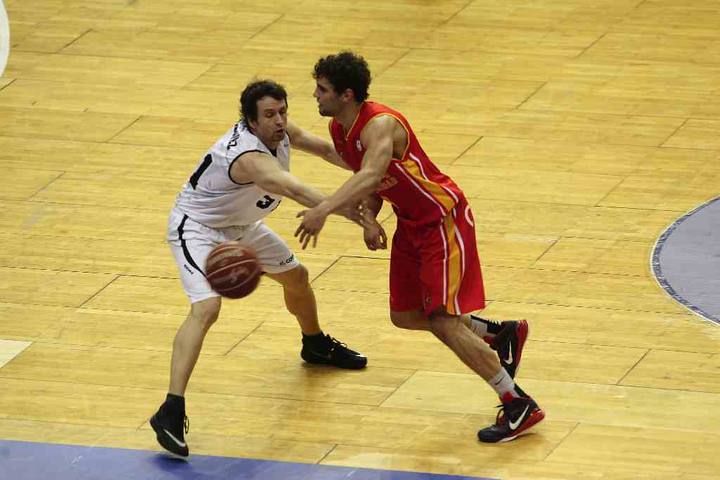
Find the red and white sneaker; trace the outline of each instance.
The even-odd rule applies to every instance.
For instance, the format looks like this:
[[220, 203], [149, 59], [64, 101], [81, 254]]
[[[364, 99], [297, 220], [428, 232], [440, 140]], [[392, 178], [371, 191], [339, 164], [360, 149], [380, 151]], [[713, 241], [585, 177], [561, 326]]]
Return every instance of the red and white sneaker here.
[[477, 435], [479, 440], [486, 443], [492, 443], [505, 442], [513, 440], [544, 419], [545, 415], [543, 411], [531, 397], [512, 397], [508, 394], [506, 394], [497, 416], [495, 424], [479, 430]]
[[496, 350], [499, 358], [502, 365], [511, 377], [515, 378], [520, 362], [524, 346], [529, 333], [529, 327], [526, 320], [520, 320], [516, 321], [505, 321], [501, 322], [502, 330], [488, 342], [492, 349]]

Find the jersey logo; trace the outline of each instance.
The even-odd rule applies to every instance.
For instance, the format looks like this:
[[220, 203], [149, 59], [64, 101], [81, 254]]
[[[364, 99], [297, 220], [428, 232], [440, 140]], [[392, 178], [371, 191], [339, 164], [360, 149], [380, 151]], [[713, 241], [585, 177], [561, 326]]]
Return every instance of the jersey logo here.
[[356, 142], [356, 148], [358, 152], [362, 151], [362, 145], [359, 139], [357, 139]]
[[294, 261], [294, 254], [290, 254], [292, 255], [288, 258], [282, 261], [281, 261], [279, 265], [281, 266], [289, 264]]

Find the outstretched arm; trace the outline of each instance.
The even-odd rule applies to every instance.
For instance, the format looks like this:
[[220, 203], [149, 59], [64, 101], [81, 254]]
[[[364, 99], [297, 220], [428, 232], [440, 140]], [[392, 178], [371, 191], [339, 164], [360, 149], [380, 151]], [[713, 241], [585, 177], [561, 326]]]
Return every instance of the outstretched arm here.
[[299, 236], [304, 249], [310, 240], [318, 235], [328, 215], [355, 204], [365, 197], [375, 192], [387, 170], [392, 160], [393, 150], [393, 133], [396, 120], [388, 116], [383, 116], [375, 119], [365, 126], [361, 134], [361, 140], [367, 149], [364, 155], [361, 169], [344, 183], [337, 191], [314, 208], [300, 213], [299, 216], [304, 216], [303, 221], [296, 231], [295, 236]]
[[[325, 196], [313, 188], [304, 184], [295, 176], [281, 168], [276, 159], [265, 153], [253, 151], [241, 155], [232, 165], [230, 172], [231, 178], [237, 183], [243, 183], [252, 182], [267, 191], [290, 198], [304, 206], [311, 208], [321, 203]], [[339, 210], [335, 213], [343, 216], [363, 227], [370, 220], [365, 209], [354, 205]]]
[[360, 136], [361, 141], [366, 147], [361, 169], [341, 186], [318, 207], [328, 214], [347, 205], [358, 201], [375, 192], [382, 180], [391, 162], [393, 153], [393, 133], [397, 120], [389, 116], [383, 116], [375, 119], [366, 125]]
[[343, 169], [350, 170], [350, 167], [344, 162], [331, 143], [303, 129], [288, 121], [287, 127], [287, 131], [292, 147], [317, 156], [322, 158], [328, 162]]
[[321, 203], [325, 196], [318, 191], [304, 184], [296, 177], [281, 168], [276, 159], [269, 155], [264, 153], [253, 151], [241, 155], [232, 165], [230, 171], [231, 178], [237, 183], [253, 182], [261, 188], [272, 193], [288, 197], [305, 206], [311, 208]]

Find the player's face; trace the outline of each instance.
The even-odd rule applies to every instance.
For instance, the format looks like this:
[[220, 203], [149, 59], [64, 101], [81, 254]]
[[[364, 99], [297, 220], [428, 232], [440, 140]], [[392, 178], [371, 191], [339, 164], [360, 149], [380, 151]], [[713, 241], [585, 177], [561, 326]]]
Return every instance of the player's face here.
[[267, 145], [274, 145], [279, 143], [285, 136], [287, 125], [287, 105], [285, 101], [275, 99], [269, 96], [266, 96], [257, 101], [258, 112], [257, 116], [257, 120], [249, 122], [253, 132], [260, 140]]
[[313, 95], [317, 99], [319, 113], [323, 116], [335, 116], [341, 111], [342, 105], [341, 99], [330, 82], [323, 77], [318, 77], [316, 80], [316, 88]]

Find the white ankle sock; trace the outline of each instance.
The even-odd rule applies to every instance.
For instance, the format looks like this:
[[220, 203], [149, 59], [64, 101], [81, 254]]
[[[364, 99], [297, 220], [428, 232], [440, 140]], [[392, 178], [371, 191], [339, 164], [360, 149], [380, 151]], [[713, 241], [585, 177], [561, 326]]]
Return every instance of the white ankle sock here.
[[502, 398], [505, 394], [510, 393], [514, 397], [518, 397], [520, 396], [516, 390], [514, 381], [507, 372], [504, 368], [501, 368], [497, 375], [492, 378], [487, 382], [498, 394], [498, 396]]

